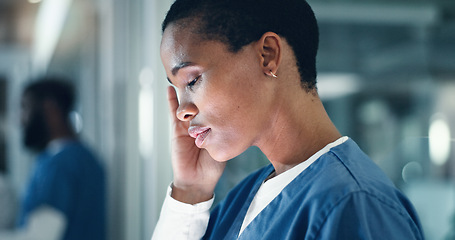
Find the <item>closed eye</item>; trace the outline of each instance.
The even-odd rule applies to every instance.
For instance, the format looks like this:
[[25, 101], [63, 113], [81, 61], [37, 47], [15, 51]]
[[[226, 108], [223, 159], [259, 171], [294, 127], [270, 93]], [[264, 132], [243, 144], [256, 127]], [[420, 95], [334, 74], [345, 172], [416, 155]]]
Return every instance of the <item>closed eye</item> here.
[[198, 77], [197, 77], [190, 82], [189, 82], [187, 86], [191, 89], [192, 89], [195, 84], [196, 84], [200, 77], [199, 75]]

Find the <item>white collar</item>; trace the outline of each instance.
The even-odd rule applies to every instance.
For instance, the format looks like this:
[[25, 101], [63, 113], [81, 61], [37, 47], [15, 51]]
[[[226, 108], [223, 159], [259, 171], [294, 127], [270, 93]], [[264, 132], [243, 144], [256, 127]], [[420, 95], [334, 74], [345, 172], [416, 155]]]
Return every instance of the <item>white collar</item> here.
[[246, 215], [243, 221], [239, 235], [243, 232], [243, 231], [250, 223], [271, 201], [291, 182], [301, 173], [324, 154], [330, 151], [330, 149], [339, 145], [340, 145], [350, 139], [346, 136], [344, 136], [331, 143], [330, 143], [306, 160], [290, 169], [268, 180], [263, 182], [250, 205]]
[[55, 139], [49, 142], [46, 148], [46, 150], [49, 154], [54, 155], [58, 154], [67, 144], [74, 141], [74, 139], [68, 138], [57, 138], [59, 139]]

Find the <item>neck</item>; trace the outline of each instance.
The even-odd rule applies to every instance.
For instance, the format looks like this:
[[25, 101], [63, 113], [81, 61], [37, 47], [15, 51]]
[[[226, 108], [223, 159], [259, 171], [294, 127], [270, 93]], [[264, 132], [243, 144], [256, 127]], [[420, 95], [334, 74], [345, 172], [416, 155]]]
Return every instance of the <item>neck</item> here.
[[72, 139], [76, 138], [76, 135], [69, 123], [62, 123], [60, 124], [54, 124], [54, 126], [51, 130], [50, 128], [51, 136], [51, 140], [60, 139]]
[[257, 145], [268, 158], [273, 165], [277, 175], [293, 167], [306, 160], [325, 146], [341, 137], [338, 131], [329, 118], [316, 92], [309, 92], [302, 91], [301, 96], [298, 101], [284, 101], [280, 104], [278, 104], [275, 112], [274, 117], [269, 125], [269, 129], [265, 135], [263, 135]]

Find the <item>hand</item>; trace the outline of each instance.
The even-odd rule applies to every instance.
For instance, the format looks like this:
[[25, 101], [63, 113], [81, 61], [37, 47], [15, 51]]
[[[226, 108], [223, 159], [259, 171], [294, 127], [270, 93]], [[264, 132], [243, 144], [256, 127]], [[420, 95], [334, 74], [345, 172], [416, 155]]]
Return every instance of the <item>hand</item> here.
[[176, 114], [179, 104], [175, 90], [172, 86], [168, 86], [168, 100], [170, 109], [173, 135], [172, 138], [172, 161], [174, 177], [172, 196], [175, 199], [182, 202], [193, 204], [206, 201], [212, 198], [215, 187], [225, 168], [225, 163], [220, 163], [213, 159], [205, 149], [199, 149], [195, 144], [195, 139], [189, 136], [188, 131], [190, 121], [182, 121], [178, 119]]

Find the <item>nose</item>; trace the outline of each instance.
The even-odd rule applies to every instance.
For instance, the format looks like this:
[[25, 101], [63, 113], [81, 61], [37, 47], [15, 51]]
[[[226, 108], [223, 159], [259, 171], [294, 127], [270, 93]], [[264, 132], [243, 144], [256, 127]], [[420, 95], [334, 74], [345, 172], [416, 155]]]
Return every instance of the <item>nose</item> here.
[[181, 102], [177, 110], [176, 114], [178, 119], [182, 121], [191, 121], [198, 113], [198, 109], [194, 103], [190, 102]]

